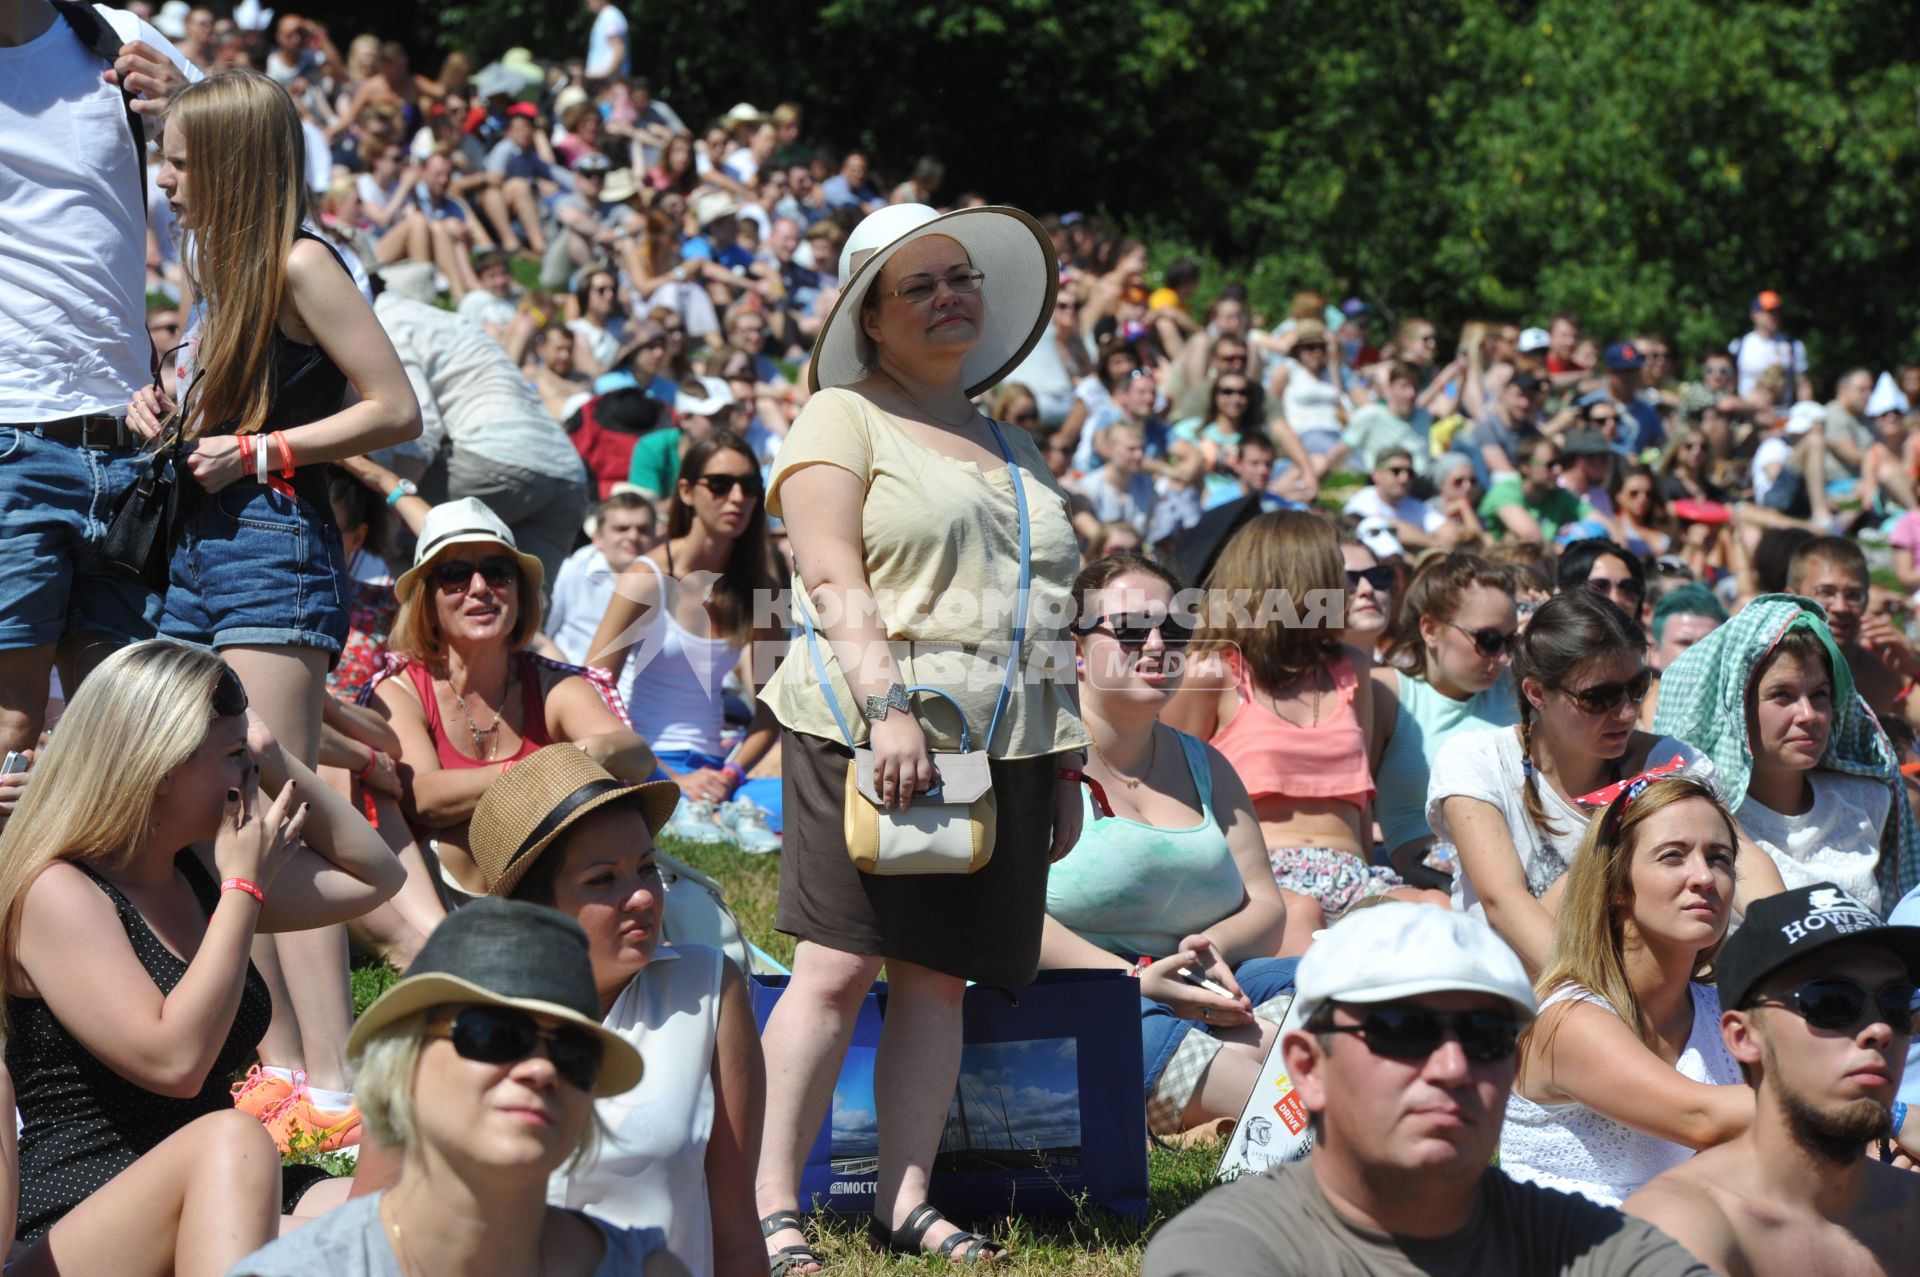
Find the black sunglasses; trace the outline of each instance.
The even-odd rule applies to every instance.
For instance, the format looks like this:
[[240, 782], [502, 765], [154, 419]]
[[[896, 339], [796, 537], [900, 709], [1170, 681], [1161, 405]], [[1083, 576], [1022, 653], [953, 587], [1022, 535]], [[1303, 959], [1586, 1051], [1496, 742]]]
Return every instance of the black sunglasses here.
[[477, 562], [458, 558], [439, 562], [432, 568], [432, 579], [437, 588], [444, 591], [465, 590], [476, 572], [480, 573], [489, 587], [500, 589], [518, 580], [518, 564], [512, 557], [496, 555], [487, 557]]
[[758, 474], [740, 475], [715, 474], [703, 476], [693, 482], [705, 487], [716, 499], [726, 500], [737, 487], [743, 488], [748, 499], [758, 499], [762, 494], [762, 483]]
[[1123, 648], [1142, 648], [1154, 632], [1159, 631], [1164, 647], [1171, 649], [1185, 648], [1192, 640], [1192, 626], [1187, 620], [1170, 613], [1156, 620], [1142, 615], [1120, 614], [1093, 617], [1076, 624], [1076, 631], [1082, 635], [1105, 628]]
[[510, 1064], [530, 1057], [542, 1045], [560, 1077], [580, 1090], [591, 1093], [602, 1064], [602, 1045], [595, 1033], [583, 1028], [566, 1025], [543, 1029], [529, 1013], [512, 1008], [482, 1005], [463, 1008], [443, 1029], [429, 1029], [427, 1037], [449, 1039], [461, 1058], [492, 1065]]
[[211, 705], [214, 714], [223, 717], [235, 717], [245, 714], [250, 704], [243, 684], [232, 667], [223, 665], [212, 694]]
[[1912, 1002], [1917, 989], [1910, 983], [1898, 982], [1882, 986], [1871, 993], [1856, 982], [1840, 978], [1823, 978], [1807, 982], [1796, 990], [1761, 1002], [1786, 1008], [1798, 1014], [1813, 1028], [1831, 1031], [1851, 1030], [1859, 1026], [1870, 998], [1874, 1004], [1876, 1021], [1887, 1023], [1896, 1033], [1911, 1034], [1913, 1019]]
[[1561, 687], [1556, 688], [1571, 697], [1583, 712], [1592, 715], [1610, 714], [1616, 712], [1625, 700], [1637, 706], [1643, 702], [1649, 691], [1652, 679], [1651, 670], [1643, 669], [1634, 678], [1624, 683], [1604, 683], [1577, 690]]
[[1391, 568], [1383, 566], [1377, 566], [1360, 570], [1346, 569], [1347, 588], [1351, 590], [1356, 589], [1363, 580], [1372, 586], [1375, 591], [1383, 593], [1390, 591], [1394, 584], [1394, 574]]
[[1631, 578], [1609, 580], [1589, 577], [1584, 584], [1589, 591], [1603, 597], [1612, 597], [1617, 600], [1623, 599], [1630, 600], [1636, 607], [1644, 598], [1644, 586]]
[[1368, 1011], [1357, 1025], [1329, 1025], [1315, 1032], [1357, 1035], [1373, 1054], [1399, 1060], [1424, 1060], [1440, 1047], [1449, 1031], [1457, 1037], [1469, 1062], [1487, 1064], [1512, 1058], [1521, 1028], [1511, 1016], [1495, 1011], [1470, 1011], [1448, 1015], [1416, 1008], [1383, 1008]]
[[1517, 648], [1522, 638], [1520, 631], [1506, 632], [1491, 628], [1470, 629], [1453, 622], [1445, 623], [1468, 636], [1472, 641], [1477, 653], [1484, 657], [1495, 657]]

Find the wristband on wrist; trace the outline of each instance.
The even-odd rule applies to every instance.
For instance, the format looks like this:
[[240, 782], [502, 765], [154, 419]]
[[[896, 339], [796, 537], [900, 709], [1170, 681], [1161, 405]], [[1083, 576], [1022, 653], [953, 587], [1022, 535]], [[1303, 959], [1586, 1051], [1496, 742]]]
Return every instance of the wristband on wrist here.
[[396, 507], [399, 503], [408, 494], [404, 489], [397, 485], [385, 496], [385, 503], [389, 509]]
[[271, 435], [271, 440], [277, 449], [282, 467], [281, 473], [284, 478], [290, 479], [294, 477], [295, 471], [294, 453], [283, 431], [274, 431]]
[[236, 441], [239, 457], [244, 471], [252, 468], [252, 436], [238, 435]]
[[243, 878], [231, 877], [220, 882], [220, 889], [222, 893], [231, 890], [237, 890], [245, 892], [255, 898], [257, 902], [264, 904], [264, 894], [261, 888], [251, 881]]
[[269, 480], [270, 462], [266, 440], [257, 436], [252, 436], [253, 463], [256, 481], [264, 487]]
[[736, 788], [744, 782], [746, 774], [743, 768], [736, 762], [729, 762], [724, 764], [720, 770], [729, 780], [731, 786]]
[[1147, 968], [1151, 966], [1155, 959], [1143, 955], [1137, 957], [1128, 974], [1136, 980], [1140, 978]]
[[366, 762], [355, 772], [355, 776], [363, 780], [369, 778], [378, 763], [378, 751], [369, 746], [369, 756]]

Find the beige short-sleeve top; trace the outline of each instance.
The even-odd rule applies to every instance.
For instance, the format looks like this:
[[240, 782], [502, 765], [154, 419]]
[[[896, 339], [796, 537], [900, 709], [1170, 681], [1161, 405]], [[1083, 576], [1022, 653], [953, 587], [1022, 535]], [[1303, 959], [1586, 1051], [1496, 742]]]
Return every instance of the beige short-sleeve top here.
[[[947, 457], [911, 437], [886, 414], [852, 391], [834, 387], [813, 396], [781, 446], [766, 498], [769, 512], [782, 518], [781, 485], [787, 476], [809, 465], [834, 464], [860, 478], [867, 488], [861, 521], [867, 581], [904, 683], [936, 686], [961, 702], [980, 748], [998, 698], [1012, 635], [1019, 566], [1018, 516], [1008, 467], [991, 469]], [[1071, 591], [1080, 560], [1065, 493], [1055, 481], [1027, 432], [1002, 425], [1027, 497], [1031, 529], [1031, 584], [1022, 676], [1017, 681], [991, 752], [995, 758], [1027, 758], [1085, 747], [1089, 740], [1077, 712], [1070, 634]], [[819, 688], [804, 632], [796, 629], [791, 648], [763, 692], [775, 716], [787, 728], [838, 742], [843, 738]], [[867, 726], [823, 633], [819, 648], [832, 691], [859, 745], [866, 742]], [[959, 731], [949, 707], [922, 697], [918, 715], [935, 748], [954, 748]], [[795, 610], [808, 605], [805, 585], [797, 573], [792, 582]]]

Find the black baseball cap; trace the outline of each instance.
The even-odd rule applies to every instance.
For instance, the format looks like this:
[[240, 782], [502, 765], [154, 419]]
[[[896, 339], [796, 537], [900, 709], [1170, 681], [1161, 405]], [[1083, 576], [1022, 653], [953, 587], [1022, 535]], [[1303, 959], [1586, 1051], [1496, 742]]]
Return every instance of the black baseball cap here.
[[1920, 977], [1920, 927], [1887, 925], [1874, 913], [1835, 884], [1825, 883], [1787, 891], [1755, 901], [1749, 908], [1739, 929], [1726, 941], [1716, 960], [1721, 1005], [1727, 1009], [1746, 1009], [1757, 987], [1768, 975], [1812, 953], [1843, 944], [1872, 946], [1886, 950], [1906, 963], [1910, 977]]

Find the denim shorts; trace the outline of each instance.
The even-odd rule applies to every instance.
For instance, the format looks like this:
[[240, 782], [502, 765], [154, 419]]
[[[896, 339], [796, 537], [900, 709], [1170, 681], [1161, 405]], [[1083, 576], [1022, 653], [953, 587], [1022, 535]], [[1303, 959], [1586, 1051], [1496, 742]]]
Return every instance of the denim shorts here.
[[213, 494], [197, 493], [173, 551], [161, 630], [168, 637], [219, 649], [242, 645], [316, 648], [336, 656], [342, 651], [348, 630], [349, 585], [341, 540], [330, 511], [318, 512], [303, 500], [270, 490], [251, 480], [241, 480]]
[[[1146, 1093], [1151, 1095], [1155, 1084], [1184, 1037], [1190, 1032], [1206, 1027], [1199, 1021], [1177, 1017], [1169, 1006], [1143, 997], [1141, 1001], [1144, 1077]], [[1298, 959], [1255, 958], [1244, 961], [1234, 968], [1234, 979], [1255, 1008], [1292, 988]]]
[[138, 583], [102, 568], [96, 560], [114, 503], [145, 471], [150, 459], [133, 449], [95, 451], [41, 439], [25, 427], [0, 426], [0, 650], [21, 649], [52, 643], [71, 633], [94, 633], [127, 643], [154, 636], [161, 616], [161, 598]]

